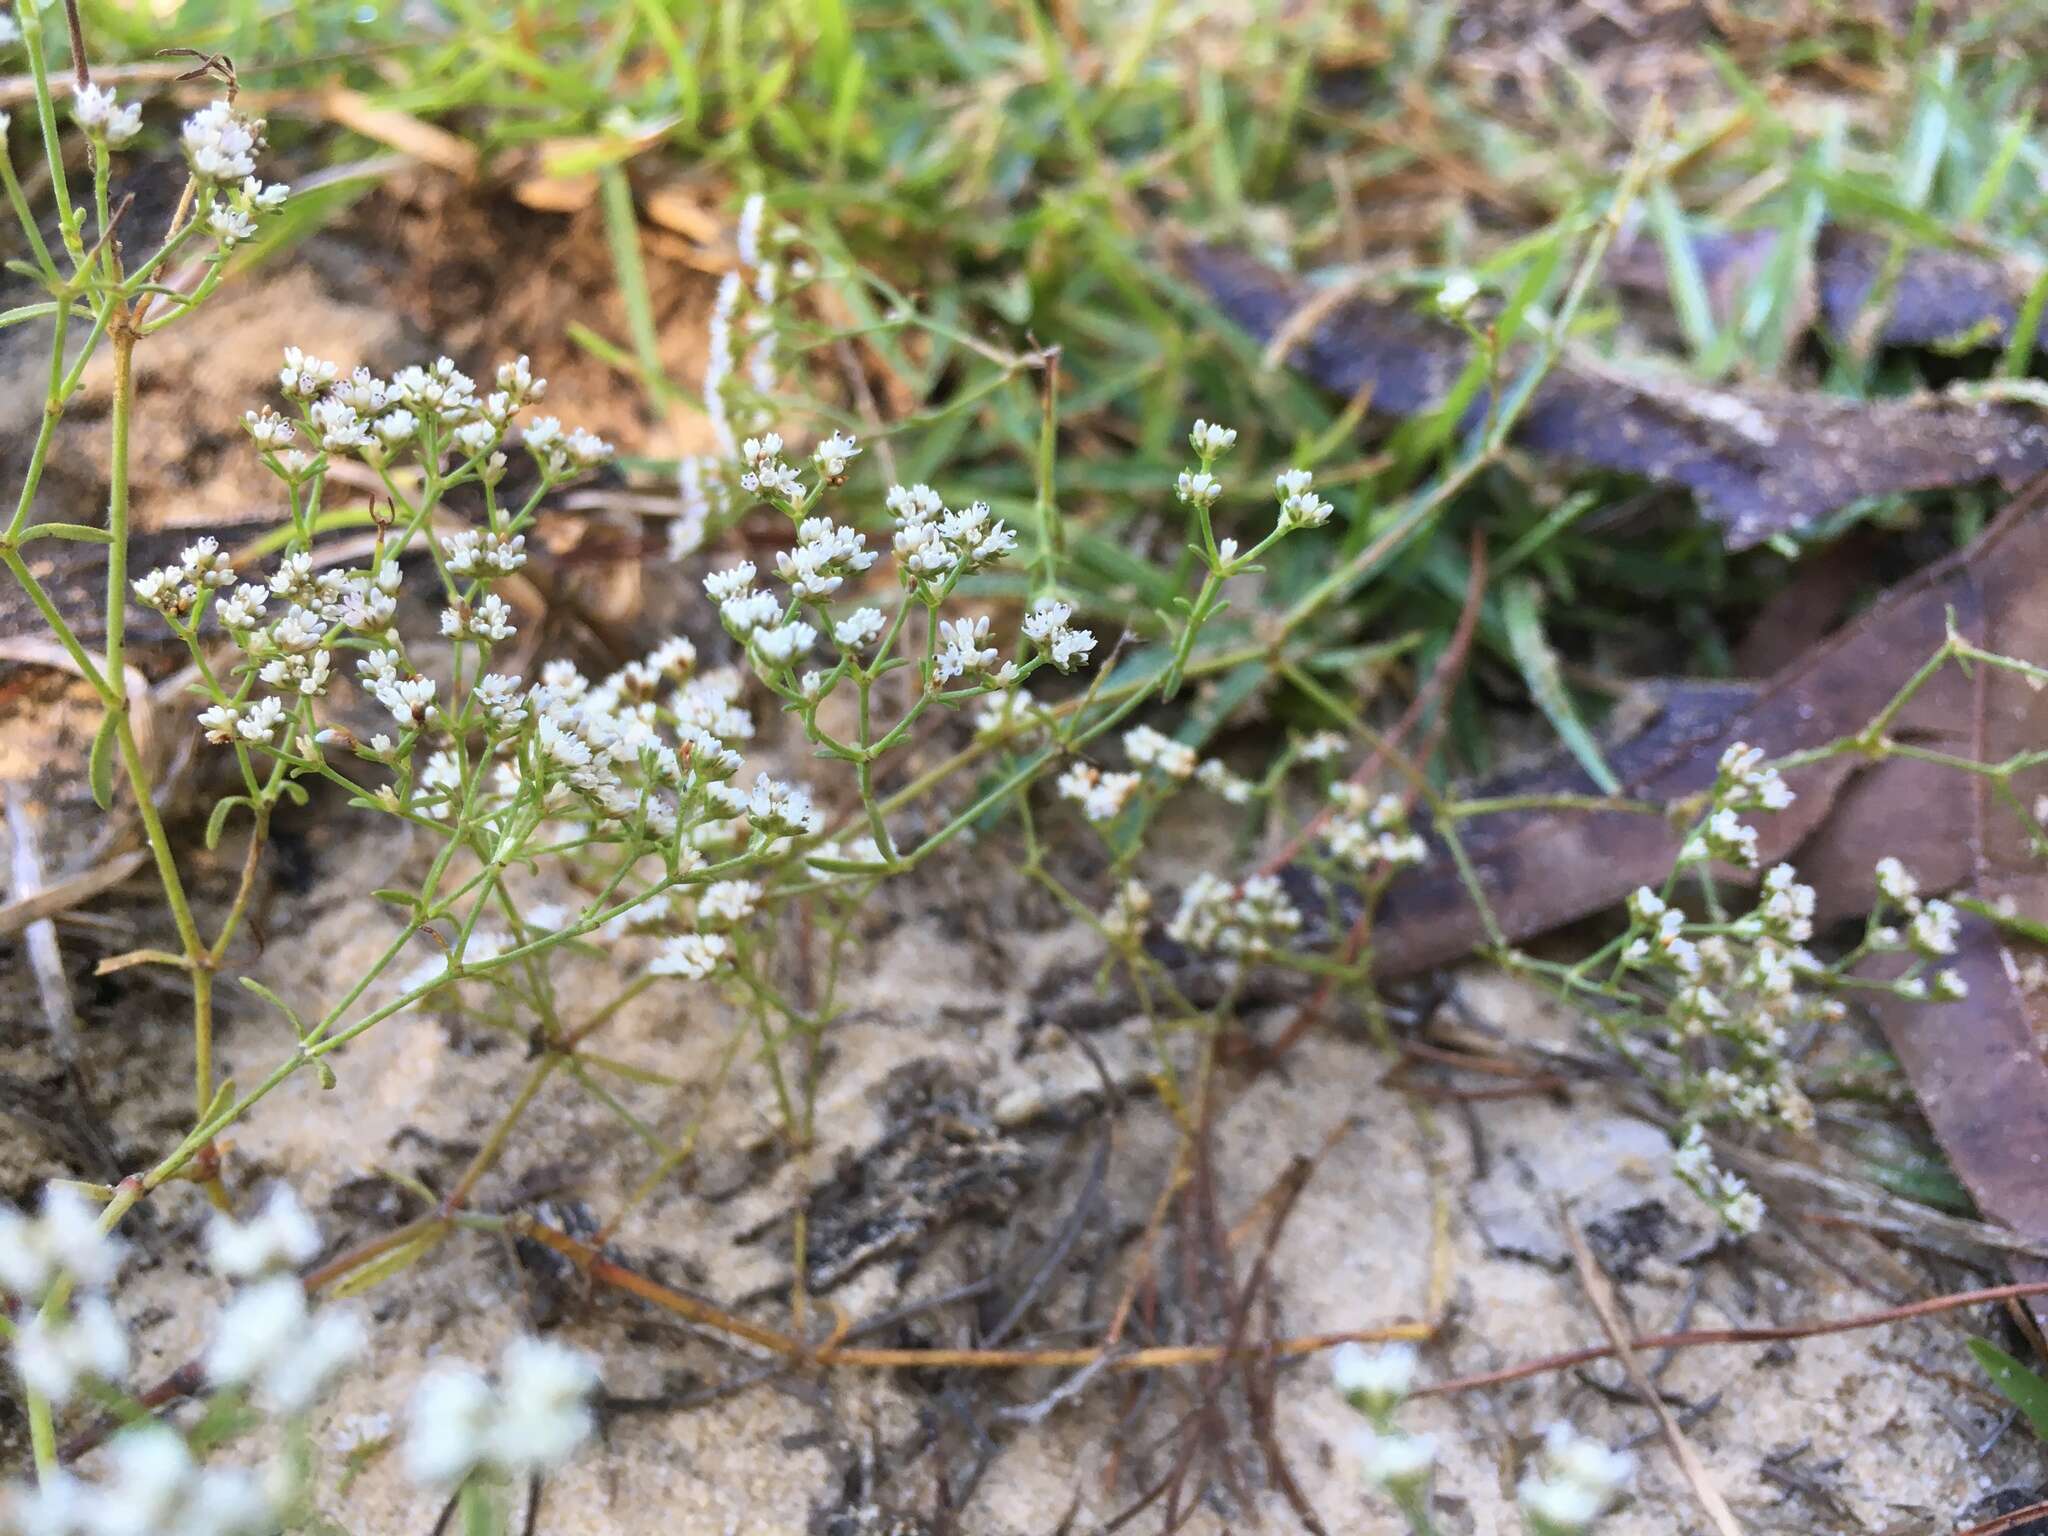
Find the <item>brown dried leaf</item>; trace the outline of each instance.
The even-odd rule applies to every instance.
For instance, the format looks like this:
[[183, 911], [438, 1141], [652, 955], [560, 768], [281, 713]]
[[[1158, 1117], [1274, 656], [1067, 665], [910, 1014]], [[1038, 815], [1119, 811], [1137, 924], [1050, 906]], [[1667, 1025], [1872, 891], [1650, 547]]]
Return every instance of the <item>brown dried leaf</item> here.
[[[2015, 320], [2031, 279], [1995, 258], [1963, 251], [1917, 248], [1906, 252], [1874, 338], [1882, 346], [1939, 347], [1967, 337], [1986, 345], [2004, 340]], [[1857, 326], [1890, 251], [1886, 238], [1829, 224], [1821, 229], [1814, 249], [1819, 318], [1834, 334], [1846, 336]], [[1776, 230], [1753, 230], [1701, 236], [1692, 245], [1717, 317], [1726, 324], [1768, 267], [1780, 237]], [[1660, 299], [1668, 295], [1668, 273], [1663, 253], [1654, 241], [1640, 236], [1618, 245], [1607, 264], [1607, 273], [1622, 290]]]
[[[1864, 402], [1787, 389], [1710, 389], [1682, 379], [1629, 371], [1569, 352], [1538, 386], [1519, 422], [1515, 442], [1528, 451], [1689, 489], [1735, 549], [1802, 528], [1866, 496], [1997, 481], [2011, 487], [2048, 468], [2048, 425], [2031, 405], [1934, 395]], [[1338, 305], [1306, 331], [1291, 360], [1311, 380], [1350, 399], [1368, 393], [1374, 411], [1401, 416], [1424, 412], [1447, 395], [1469, 360], [1469, 344], [1458, 330], [1420, 316], [1412, 305], [1359, 298]], [[1228, 316], [1261, 342], [1280, 334], [1316, 294], [1239, 252], [1192, 245], [1179, 252], [1182, 266]], [[1467, 426], [1483, 419], [1483, 398], [1469, 409]]]

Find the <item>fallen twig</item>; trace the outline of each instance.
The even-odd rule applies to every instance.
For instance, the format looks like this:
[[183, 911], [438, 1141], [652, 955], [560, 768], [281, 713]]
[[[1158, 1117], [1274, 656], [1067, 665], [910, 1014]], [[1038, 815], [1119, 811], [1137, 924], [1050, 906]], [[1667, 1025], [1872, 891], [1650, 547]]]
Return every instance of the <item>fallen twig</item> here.
[[[1789, 1342], [1876, 1327], [1987, 1303], [1998, 1303], [2048, 1294], [2048, 1281], [2036, 1281], [1948, 1294], [1880, 1311], [1809, 1323], [1750, 1328], [1694, 1330], [1639, 1337], [1626, 1341], [1632, 1351], [1677, 1350], [1713, 1345]], [[1561, 1371], [1582, 1364], [1616, 1357], [1620, 1351], [1611, 1343], [1557, 1353], [1493, 1371], [1439, 1381], [1416, 1389], [1415, 1396], [1451, 1395]]]

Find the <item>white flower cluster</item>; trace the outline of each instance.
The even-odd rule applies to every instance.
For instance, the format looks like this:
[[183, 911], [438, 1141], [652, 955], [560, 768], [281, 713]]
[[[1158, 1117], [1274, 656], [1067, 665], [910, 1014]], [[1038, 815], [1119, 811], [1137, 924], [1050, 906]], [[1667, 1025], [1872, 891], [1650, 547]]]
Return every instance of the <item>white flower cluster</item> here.
[[1132, 945], [1141, 941], [1148, 927], [1153, 906], [1153, 896], [1143, 883], [1135, 879], [1127, 879], [1120, 884], [1104, 911], [1101, 920], [1104, 933], [1114, 945]]
[[1330, 798], [1343, 814], [1334, 818], [1322, 838], [1331, 857], [1356, 872], [1383, 877], [1405, 867], [1420, 865], [1428, 858], [1424, 841], [1410, 826], [1408, 808], [1400, 796], [1387, 793], [1374, 798], [1363, 786], [1343, 781], [1330, 785]]
[[1335, 1350], [1331, 1362], [1333, 1382], [1351, 1405], [1371, 1421], [1354, 1435], [1353, 1449], [1367, 1481], [1412, 1506], [1420, 1501], [1440, 1449], [1435, 1435], [1408, 1433], [1394, 1427], [1394, 1412], [1412, 1391], [1419, 1364], [1414, 1345], [1399, 1342], [1371, 1351], [1352, 1341]]
[[1740, 1176], [1718, 1167], [1701, 1125], [1694, 1123], [1673, 1153], [1673, 1169], [1676, 1176], [1716, 1213], [1729, 1229], [1739, 1236], [1747, 1236], [1759, 1230], [1766, 1212], [1762, 1200]]
[[1333, 510], [1331, 505], [1312, 490], [1314, 476], [1309, 470], [1297, 468], [1282, 472], [1275, 480], [1275, 493], [1280, 505], [1278, 523], [1280, 529], [1288, 531], [1319, 527], [1328, 522]]
[[958, 510], [948, 509], [937, 492], [924, 483], [906, 487], [899, 484], [890, 487], [884, 502], [897, 521], [893, 542], [901, 581], [929, 603], [937, 600], [961, 577], [1001, 562], [1016, 549], [1016, 534], [983, 503], [978, 501]]
[[[742, 436], [766, 427], [770, 402], [778, 384], [776, 303], [782, 292], [783, 265], [764, 251], [765, 200], [754, 193], [743, 204], [734, 241], [740, 265], [721, 279], [708, 322], [702, 397], [717, 445], [715, 453], [686, 455], [678, 467], [678, 515], [670, 525], [669, 557], [679, 560], [701, 547], [713, 520], [734, 511], [740, 490], [759, 493], [759, 470], [747, 465], [757, 484], [742, 488], [737, 470]], [[828, 482], [837, 483], [858, 451], [849, 439], [835, 434], [818, 448], [815, 461]], [[788, 275], [801, 278], [810, 275], [802, 261], [789, 262]], [[786, 243], [796, 232], [785, 226], [773, 231], [776, 243]], [[747, 351], [744, 379], [738, 370], [741, 347]]]
[[777, 572], [796, 600], [806, 602], [822, 600], [839, 590], [847, 576], [867, 571], [874, 564], [878, 554], [865, 548], [865, 536], [820, 515], [802, 520], [797, 531], [798, 543], [793, 550], [777, 552]]
[[496, 1387], [471, 1366], [439, 1367], [422, 1380], [412, 1399], [404, 1451], [406, 1470], [415, 1481], [431, 1487], [452, 1489], [480, 1468], [516, 1477], [539, 1473], [561, 1465], [595, 1430], [595, 1417], [590, 1401], [600, 1382], [596, 1364], [584, 1353], [550, 1341], [522, 1336], [512, 1341], [502, 1355]]
[[[1921, 898], [1917, 881], [1895, 856], [1879, 860], [1875, 870], [1879, 899], [1865, 944], [1873, 952], [1912, 952], [1918, 960], [1893, 988], [1907, 998], [1957, 1002], [1968, 996], [1968, 986], [1959, 971], [1942, 967], [1930, 981], [1920, 973], [1927, 963], [1955, 955], [1961, 935], [1961, 915], [1946, 901]], [[1903, 933], [1896, 922], [1905, 922]]]
[[1846, 1014], [1842, 1004], [1824, 993], [1827, 968], [1804, 945], [1811, 936], [1815, 893], [1782, 864], [1766, 874], [1757, 908], [1738, 923], [1696, 925], [1648, 888], [1639, 888], [1627, 901], [1632, 931], [1622, 950], [1624, 966], [1670, 989], [1663, 1016], [1675, 1037], [1706, 1053], [1707, 1064], [1688, 1084], [1693, 1110], [1750, 1123], [1774, 1122], [1802, 1132], [1811, 1128], [1814, 1114], [1786, 1051], [1796, 1031], [1806, 1026], [1838, 1024]]
[[[926, 698], [949, 688], [948, 699], [1011, 690], [1044, 659], [1067, 671], [1093, 651], [1094, 635], [1071, 627], [1069, 605], [1041, 600], [1023, 620], [1023, 633], [1040, 654], [1029, 660], [1004, 660], [986, 615], [940, 617], [940, 609], [960, 579], [1002, 560], [1015, 549], [1016, 535], [980, 501], [954, 511], [928, 485], [892, 486], [885, 501], [897, 521], [892, 544], [906, 601], [893, 618], [876, 605], [858, 606], [835, 617], [824, 603], [871, 569], [878, 558], [862, 533], [814, 510], [825, 489], [841, 482], [860, 450], [852, 438], [835, 433], [812, 454], [820, 478], [810, 483], [783, 458], [783, 438], [769, 431], [742, 444], [743, 486], [780, 507], [796, 526], [796, 546], [776, 554], [776, 573], [789, 590], [786, 600], [756, 585], [759, 571], [753, 560], [742, 560], [708, 575], [703, 582], [727, 632], [743, 645], [757, 674], [813, 727], [818, 707], [850, 676], [859, 675], [864, 687], [892, 664], [889, 652], [903, 629], [908, 602], [924, 606], [931, 639], [926, 655], [917, 660]], [[838, 651], [836, 664], [823, 671], [805, 667], [823, 638]], [[1002, 730], [1008, 708], [983, 716], [983, 730]], [[1028, 695], [1014, 709], [1030, 709]]]
[[1076, 761], [1062, 774], [1056, 784], [1057, 794], [1078, 804], [1084, 817], [1093, 824], [1102, 825], [1114, 821], [1131, 801], [1142, 783], [1142, 775], [1134, 772], [1108, 772], [1088, 763]]
[[1756, 869], [1759, 859], [1757, 830], [1742, 820], [1739, 812], [1752, 809], [1774, 812], [1787, 808], [1795, 797], [1775, 768], [1766, 765], [1761, 749], [1736, 741], [1722, 755], [1704, 819], [1683, 844], [1678, 860], [1682, 863], [1719, 861], [1741, 869]]
[[1220, 759], [1212, 758], [1203, 760], [1196, 769], [1195, 778], [1200, 785], [1232, 806], [1249, 804], [1257, 789], [1253, 782], [1238, 774]]
[[[131, 583], [131, 590], [142, 603], [160, 612], [175, 624], [187, 619], [199, 605], [203, 596], [234, 584], [235, 576], [229, 557], [220, 551], [217, 540], [204, 536], [182, 550], [179, 562], [152, 570]], [[258, 597], [259, 606], [267, 594]]]
[[[332, 1308], [313, 1313], [292, 1267], [311, 1261], [321, 1247], [317, 1228], [288, 1190], [279, 1187], [249, 1222], [216, 1216], [206, 1239], [214, 1269], [243, 1285], [219, 1314], [200, 1362], [208, 1385], [217, 1390], [241, 1392], [267, 1418], [297, 1418], [313, 1406], [365, 1347], [363, 1325], [352, 1313]], [[266, 1536], [275, 1530], [295, 1473], [285, 1460], [259, 1473], [237, 1466], [201, 1466], [183, 1437], [166, 1424], [146, 1422], [117, 1434], [107, 1448], [108, 1477], [93, 1484], [61, 1471], [6, 1491], [0, 1526], [30, 1536]], [[27, 1316], [16, 1329], [15, 1361], [25, 1384], [55, 1405], [69, 1402], [84, 1379], [118, 1387], [127, 1369], [129, 1342], [103, 1291], [119, 1271], [123, 1246], [101, 1231], [91, 1209], [64, 1186], [47, 1187], [41, 1212], [33, 1221], [10, 1209], [0, 1210], [0, 1279], [27, 1304], [63, 1274], [81, 1289], [64, 1317]]]
[[[71, 1188], [54, 1182], [45, 1186], [37, 1216], [32, 1218], [11, 1206], [0, 1206], [0, 1286], [20, 1302], [22, 1319], [14, 1334], [13, 1363], [24, 1384], [53, 1404], [67, 1403], [85, 1380], [118, 1386], [129, 1365], [128, 1339], [106, 1295], [118, 1273], [127, 1248], [102, 1230], [95, 1210]], [[32, 1310], [61, 1278], [67, 1278], [74, 1290], [66, 1307]]]
[[1127, 756], [1132, 764], [1143, 769], [1156, 772], [1171, 781], [1183, 782], [1193, 777], [1199, 763], [1194, 749], [1146, 725], [1140, 725], [1124, 733], [1123, 742]]
[[1276, 876], [1259, 874], [1236, 885], [1206, 871], [1197, 875], [1184, 889], [1178, 910], [1166, 929], [1169, 938], [1197, 952], [1255, 961], [1272, 953], [1285, 938], [1299, 931], [1303, 920]]
[[[326, 470], [329, 455], [352, 455], [378, 471], [408, 456], [440, 473], [443, 488], [473, 481], [493, 488], [507, 469], [503, 450], [518, 416], [545, 395], [546, 381], [535, 377], [524, 355], [497, 368], [493, 387], [480, 393], [474, 380], [445, 356], [432, 363], [405, 367], [386, 380], [359, 366], [344, 378], [338, 365], [288, 347], [278, 378], [281, 391], [297, 419], [268, 410], [246, 414], [244, 424], [267, 467], [294, 486]], [[567, 430], [555, 418], [542, 417], [527, 423], [520, 438], [549, 486], [603, 464], [612, 454], [611, 446], [584, 429]]]
[[1413, 1343], [1399, 1342], [1371, 1350], [1356, 1342], [1346, 1342], [1333, 1351], [1330, 1364], [1334, 1383], [1347, 1400], [1362, 1411], [1384, 1412], [1401, 1403], [1412, 1391], [1419, 1368], [1419, 1355]]
[[981, 705], [976, 717], [976, 736], [983, 739], [1007, 740], [1037, 728], [1045, 723], [1037, 702], [1028, 688], [1018, 686], [990, 694]]
[[75, 122], [90, 138], [113, 147], [119, 147], [135, 137], [141, 131], [140, 105], [118, 106], [114, 89], [85, 84], [72, 97], [72, 111]]
[[1633, 1474], [1634, 1460], [1627, 1453], [1614, 1451], [1594, 1440], [1580, 1436], [1567, 1424], [1559, 1422], [1547, 1431], [1538, 1466], [1526, 1473], [1518, 1489], [1519, 1504], [1531, 1525], [1533, 1536], [1566, 1536], [1588, 1529], [1610, 1506]]
[[1026, 615], [1022, 627], [1024, 635], [1062, 672], [1068, 672], [1091, 655], [1097, 644], [1093, 631], [1071, 627], [1072, 608], [1070, 604], [1052, 599], [1040, 599]]
[[278, 1529], [279, 1512], [271, 1487], [277, 1480], [238, 1466], [200, 1466], [183, 1437], [165, 1425], [147, 1422], [116, 1435], [105, 1449], [109, 1476], [99, 1484], [88, 1483], [66, 1471], [57, 1471], [33, 1488], [15, 1488], [4, 1514], [5, 1527], [24, 1536], [267, 1536]]
[[363, 1323], [352, 1310], [337, 1308], [311, 1309], [303, 1285], [291, 1271], [313, 1260], [321, 1247], [318, 1229], [289, 1189], [277, 1185], [259, 1213], [245, 1224], [217, 1215], [208, 1230], [209, 1256], [218, 1274], [243, 1283], [219, 1316], [213, 1337], [202, 1358], [208, 1381], [217, 1388], [243, 1389], [268, 1413], [286, 1418], [305, 1412], [326, 1393], [343, 1370], [361, 1356], [367, 1341]]

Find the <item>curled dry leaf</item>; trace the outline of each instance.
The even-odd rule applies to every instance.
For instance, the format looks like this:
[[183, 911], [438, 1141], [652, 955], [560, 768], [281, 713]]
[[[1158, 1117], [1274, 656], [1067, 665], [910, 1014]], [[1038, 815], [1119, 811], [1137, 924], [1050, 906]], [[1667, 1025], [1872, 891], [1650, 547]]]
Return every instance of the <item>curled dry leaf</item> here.
[[[2048, 426], [2037, 407], [2015, 401], [1933, 394], [1866, 402], [1784, 389], [1704, 387], [1679, 377], [1628, 370], [1569, 351], [1537, 387], [1518, 423], [1514, 441], [1529, 452], [1688, 489], [1737, 550], [1804, 527], [1865, 497], [1996, 480], [2011, 488], [2048, 468]], [[1447, 396], [1470, 360], [1470, 341], [1454, 327], [1421, 316], [1413, 302], [1352, 297], [1328, 307], [1289, 352], [1294, 366], [1319, 385], [1349, 397], [1368, 395], [1373, 410], [1397, 417], [1424, 412]], [[1279, 335], [1305, 306], [1318, 305], [1316, 290], [1272, 271], [1241, 252], [1197, 245], [1180, 250], [1180, 264], [1230, 319], [1263, 342]], [[1484, 397], [1468, 408], [1466, 426], [1484, 420]]]
[[[1876, 328], [1875, 341], [1886, 346], [1943, 348], [1961, 343], [1990, 344], [2004, 341], [2023, 303], [2029, 279], [2000, 260], [1971, 252], [1920, 247], [1905, 252]], [[1816, 319], [1837, 336], [1847, 336], [1862, 322], [1889, 254], [1888, 239], [1837, 225], [1823, 225], [1813, 247]], [[1724, 324], [1735, 316], [1738, 304], [1769, 267], [1781, 237], [1777, 230], [1748, 230], [1702, 235], [1691, 243], [1715, 317]], [[1660, 299], [1668, 295], [1668, 267], [1658, 243], [1640, 235], [1617, 246], [1607, 265], [1607, 273], [1623, 290]]]

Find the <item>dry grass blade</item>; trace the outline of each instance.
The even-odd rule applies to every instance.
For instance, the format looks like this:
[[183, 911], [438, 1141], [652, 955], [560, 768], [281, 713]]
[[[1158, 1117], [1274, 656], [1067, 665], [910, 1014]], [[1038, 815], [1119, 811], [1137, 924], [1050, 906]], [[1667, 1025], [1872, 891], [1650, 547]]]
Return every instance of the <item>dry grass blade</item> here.
[[21, 895], [0, 906], [0, 938], [17, 932], [37, 922], [71, 909], [124, 882], [147, 862], [148, 854], [141, 850], [130, 850], [109, 859], [91, 870], [63, 878], [30, 894]]
[[327, 118], [354, 132], [466, 180], [475, 180], [480, 160], [476, 148], [466, 140], [404, 112], [378, 106], [360, 92], [337, 86], [320, 93], [316, 106]]
[[1665, 1442], [1708, 1518], [1720, 1536], [1742, 1536], [1742, 1529], [1691, 1443], [1640, 1362], [1628, 1334], [1613, 1287], [1567, 1209], [1560, 1207], [1559, 1220], [1584, 1290], [1632, 1386], [1657, 1416]]

